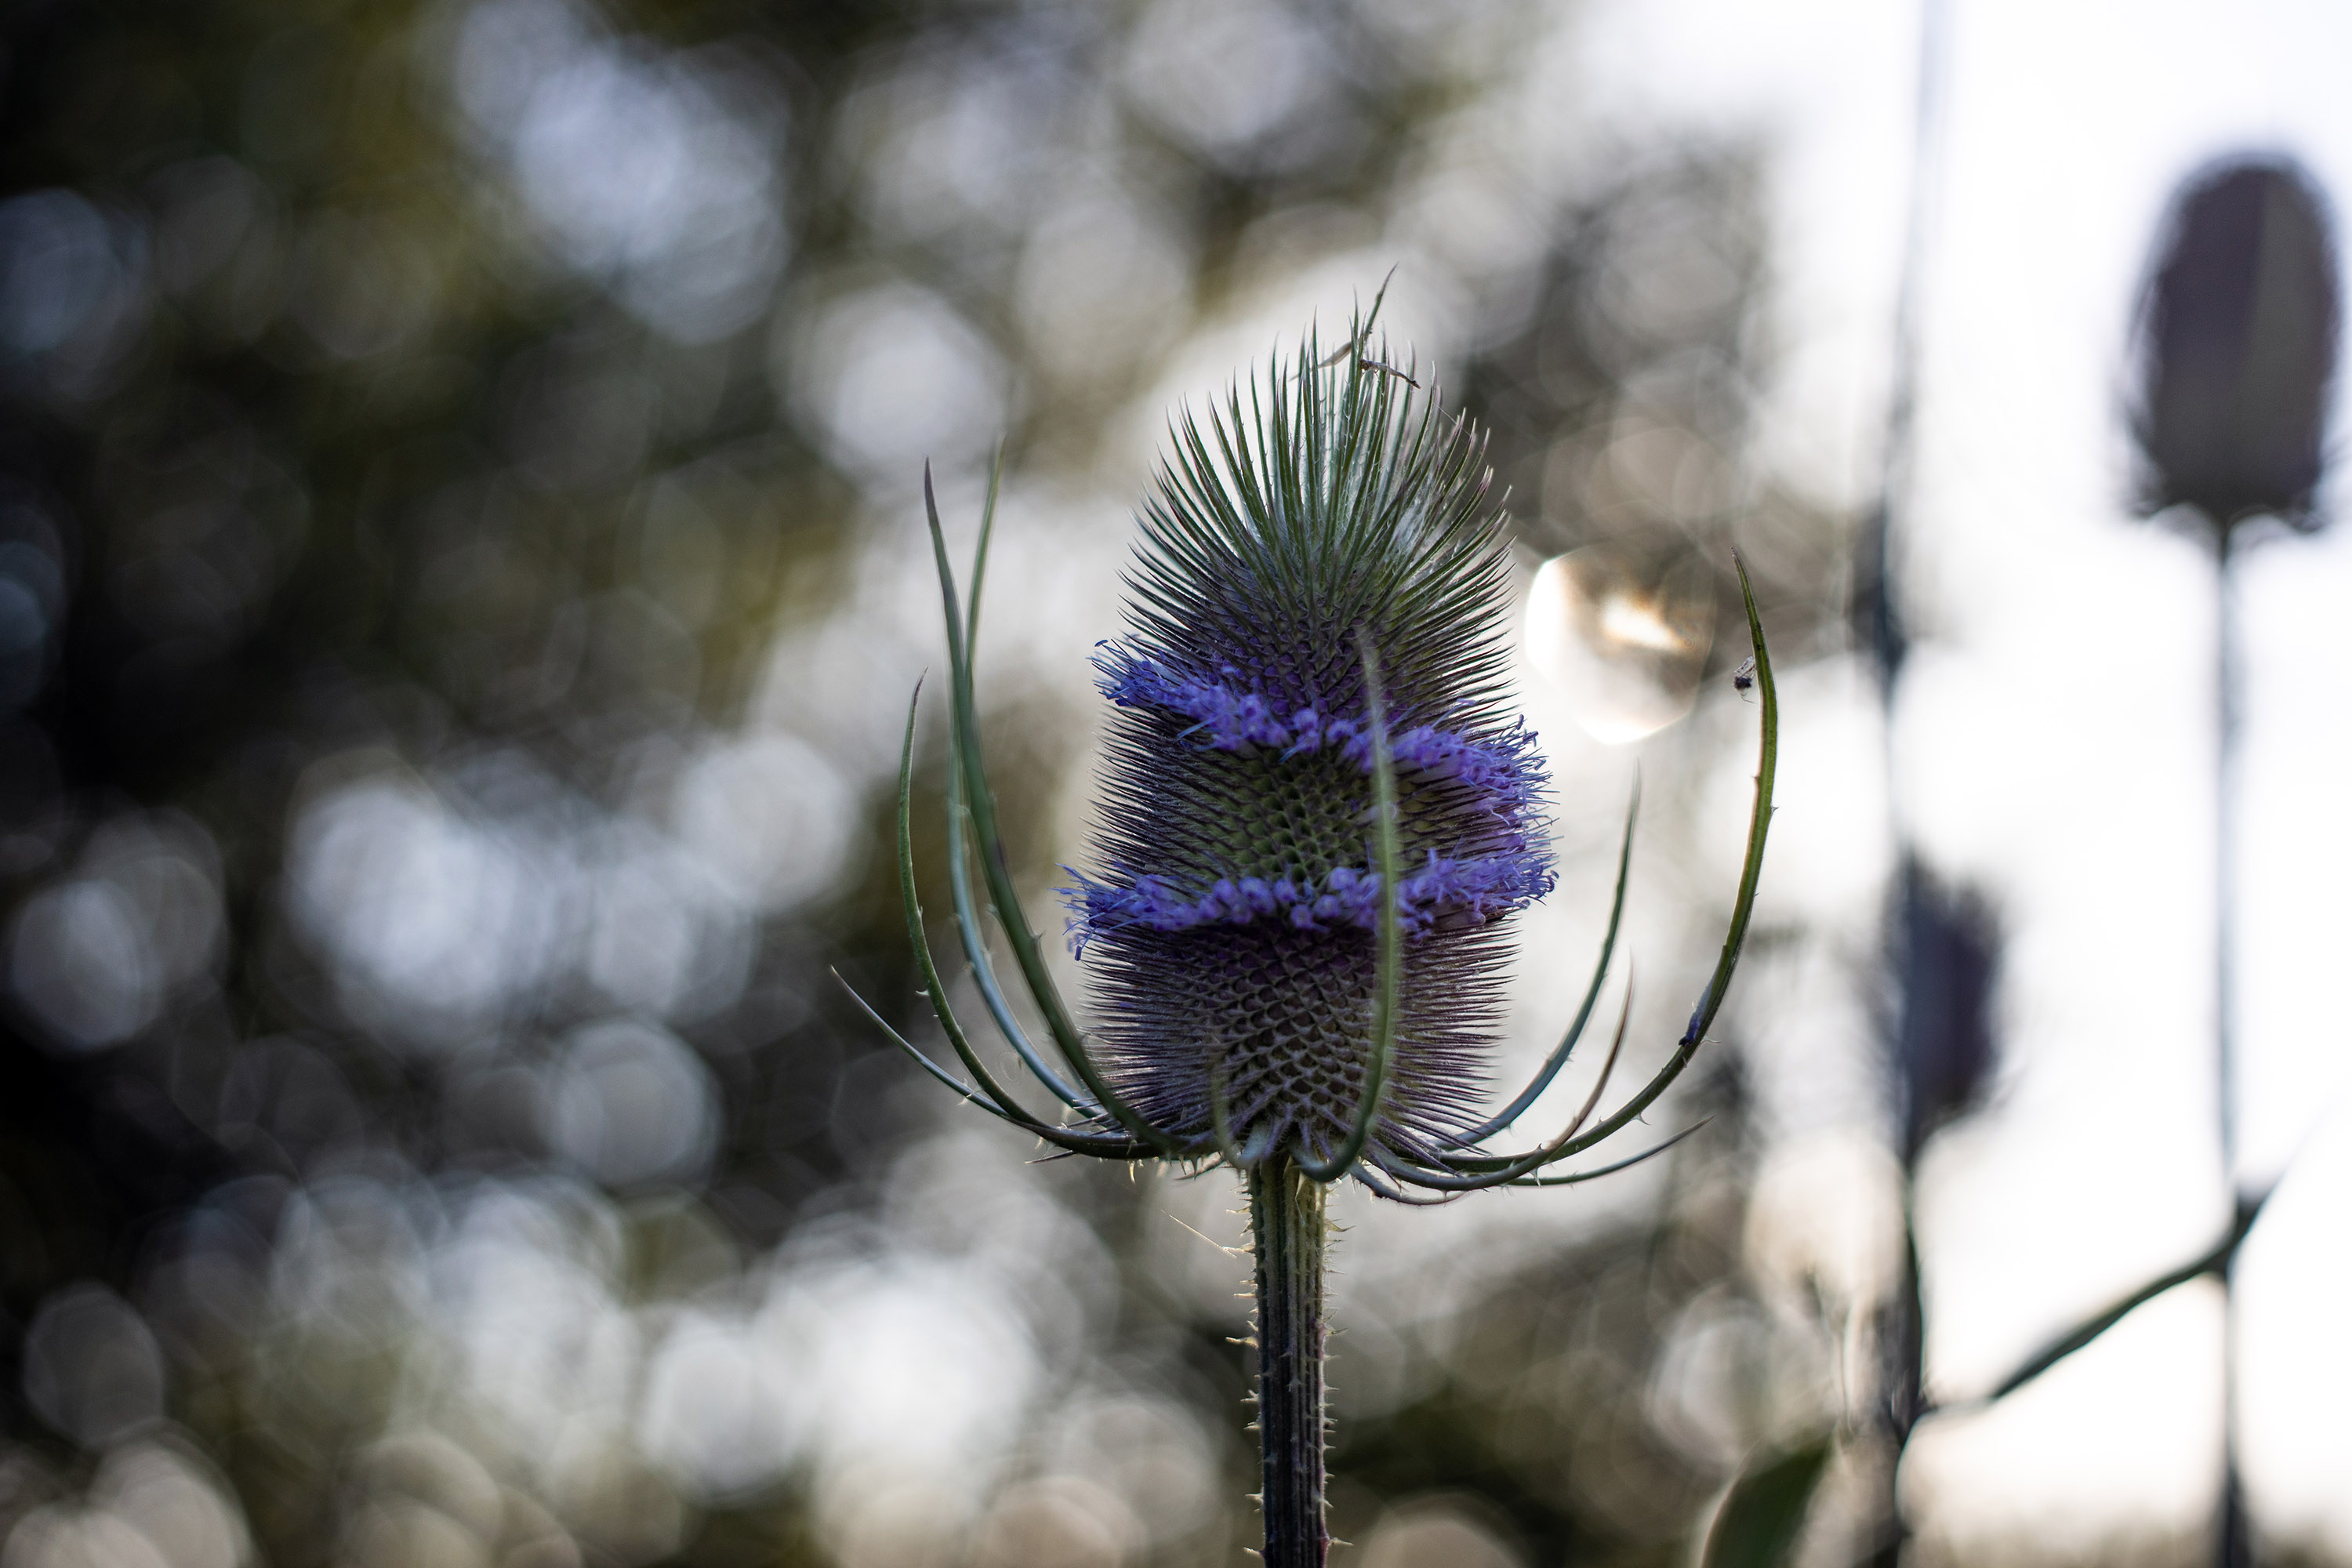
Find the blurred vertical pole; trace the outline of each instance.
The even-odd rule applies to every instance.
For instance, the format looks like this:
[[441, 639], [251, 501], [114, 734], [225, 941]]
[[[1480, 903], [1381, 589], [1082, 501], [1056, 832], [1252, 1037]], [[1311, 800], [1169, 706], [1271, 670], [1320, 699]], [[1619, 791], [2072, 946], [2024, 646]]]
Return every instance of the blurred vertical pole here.
[[[2247, 1201], [2238, 1163], [2237, 939], [2238, 919], [2237, 829], [2239, 821], [2243, 669], [2240, 597], [2231, 567], [2234, 529], [2225, 526], [2214, 530], [2216, 574], [2215, 934], [2215, 1058], [2218, 1140], [2222, 1173], [2240, 1206]], [[2221, 1276], [2224, 1301], [2223, 1469], [2215, 1553], [2216, 1568], [2252, 1568], [2252, 1533], [2237, 1456], [2238, 1399], [2235, 1346], [2238, 1323], [2234, 1251]]]
[[1878, 491], [1858, 544], [1852, 607], [1855, 642], [1870, 651], [1884, 704], [1891, 720], [1894, 689], [1908, 645], [1893, 584], [1896, 509], [1907, 499], [1913, 461], [1917, 374], [1919, 300], [1943, 111], [1946, 0], [1921, 0], [1913, 150], [1895, 314], [1887, 407]]
[[[2276, 158], [2226, 160], [2187, 183], [2176, 201], [2142, 310], [2142, 382], [2134, 430], [2147, 464], [2145, 508], [2210, 531], [2216, 570], [2215, 1058], [2218, 1142], [2222, 1170], [2241, 1214], [2250, 1200], [2240, 1163], [2237, 1012], [2238, 830], [2244, 683], [2242, 616], [2233, 569], [2262, 518], [2305, 532], [2322, 524], [2313, 504], [2323, 469], [2322, 437], [2336, 361], [2338, 306], [2329, 225], [2318, 192], [2300, 168]], [[2227, 1271], [2223, 1477], [2214, 1559], [2221, 1568], [2250, 1568], [2254, 1554], [2237, 1459], [2234, 1292]]]
[[[1898, 867], [1893, 963], [1896, 1022], [1891, 1054], [1901, 1058], [1915, 1020], [1916, 929], [1921, 874], [1909, 847], [1895, 788], [1895, 694], [1908, 643], [1894, 581], [1897, 510], [1909, 499], [1915, 447], [1920, 298], [1944, 110], [1947, 0], [1920, 0], [1913, 147], [1897, 287], [1887, 406], [1877, 496], [1858, 543], [1852, 608], [1855, 644], [1869, 650], [1881, 697], [1890, 835]], [[1875, 1412], [1884, 1454], [1884, 1474], [1871, 1529], [1868, 1562], [1893, 1568], [1906, 1537], [1897, 1490], [1899, 1460], [1923, 1410], [1925, 1339], [1919, 1259], [1913, 1220], [1910, 1175], [1916, 1152], [1916, 1095], [1903, 1088], [1902, 1249], [1894, 1295], [1881, 1309], [1875, 1334], [1879, 1375]]]
[[1870, 1562], [1890, 1565], [1897, 1561], [1906, 1534], [1894, 1489], [1901, 1456], [1924, 1409], [1925, 1330], [1918, 1252], [1913, 1219], [1913, 1185], [1921, 1154], [1935, 1132], [1979, 1105], [1995, 1060], [1993, 998], [2001, 946], [2000, 925], [1988, 901], [1969, 888], [1952, 886], [1934, 877], [1915, 853], [1905, 853], [1895, 880], [1888, 968], [1899, 987], [1889, 1052], [1903, 1184], [1903, 1250], [1895, 1294], [1880, 1321], [1880, 1416], [1887, 1449], [1887, 1489]]

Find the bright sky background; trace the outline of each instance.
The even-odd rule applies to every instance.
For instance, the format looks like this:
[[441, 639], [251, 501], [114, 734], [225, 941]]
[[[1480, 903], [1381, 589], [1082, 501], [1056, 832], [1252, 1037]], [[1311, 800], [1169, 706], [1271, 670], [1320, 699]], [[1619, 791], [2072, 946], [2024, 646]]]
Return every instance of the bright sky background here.
[[[2213, 1128], [2211, 1050], [2212, 575], [2196, 549], [2127, 515], [2128, 453], [2119, 418], [2133, 304], [2179, 180], [2219, 153], [2276, 150], [2300, 158], [2340, 204], [2352, 190], [2352, 7], [2278, 0], [2226, 6], [2132, 0], [1946, 0], [1945, 105], [1925, 252], [1920, 431], [1905, 585], [1919, 645], [1899, 706], [1897, 806], [1934, 860], [1993, 889], [2008, 918], [2003, 1083], [1993, 1110], [1931, 1152], [1922, 1195], [1933, 1327], [1931, 1377], [1948, 1397], [1972, 1394], [2064, 1321], [2210, 1245], [2227, 1212]], [[2352, 734], [2337, 607], [2352, 599], [2352, 530], [2265, 545], [2242, 572], [2250, 668], [2242, 964], [2245, 1172], [2293, 1170], [2242, 1262], [2242, 1400], [2249, 1487], [2271, 1531], [2352, 1548], [2352, 1353], [2340, 1330], [2352, 1189], [2352, 1032], [2335, 1000], [2336, 955], [2352, 934], [2352, 814], [2342, 805]], [[1588, 112], [1636, 124], [1764, 131], [1774, 147], [1778, 339], [1790, 346], [1770, 415], [1769, 460], [1823, 497], [1853, 502], [1873, 484], [1916, 99], [1917, 13], [1873, 0], [1601, 0], [1582, 23]], [[2000, 1412], [1923, 1433], [1906, 1479], [1934, 1533], [1983, 1549], [2020, 1531], [2048, 1547], [2119, 1528], [2201, 1531], [2217, 1477], [2219, 1294], [2200, 1286], [2176, 1292]], [[1804, 854], [1828, 874], [1837, 836], [1813, 832]]]

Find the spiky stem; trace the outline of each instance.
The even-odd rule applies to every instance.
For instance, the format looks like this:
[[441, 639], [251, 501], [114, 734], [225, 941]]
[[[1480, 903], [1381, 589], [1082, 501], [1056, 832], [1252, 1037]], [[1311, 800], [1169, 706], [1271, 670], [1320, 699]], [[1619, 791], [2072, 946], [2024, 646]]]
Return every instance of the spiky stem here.
[[1324, 1522], [1324, 1271], [1326, 1231], [1324, 1184], [1308, 1178], [1285, 1155], [1249, 1169], [1247, 1184], [1255, 1247], [1258, 1362], [1257, 1421], [1261, 1437], [1265, 1568], [1323, 1568], [1328, 1540]]

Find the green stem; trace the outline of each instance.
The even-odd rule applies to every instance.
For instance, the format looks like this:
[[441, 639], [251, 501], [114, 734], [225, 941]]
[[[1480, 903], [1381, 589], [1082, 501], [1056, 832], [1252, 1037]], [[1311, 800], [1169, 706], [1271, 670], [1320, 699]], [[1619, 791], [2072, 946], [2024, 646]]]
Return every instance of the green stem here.
[[1285, 1155], [1249, 1169], [1247, 1182], [1255, 1246], [1258, 1351], [1257, 1421], [1261, 1437], [1265, 1568], [1323, 1568], [1328, 1540], [1324, 1522], [1324, 1268], [1326, 1231], [1324, 1184], [1309, 1179]]

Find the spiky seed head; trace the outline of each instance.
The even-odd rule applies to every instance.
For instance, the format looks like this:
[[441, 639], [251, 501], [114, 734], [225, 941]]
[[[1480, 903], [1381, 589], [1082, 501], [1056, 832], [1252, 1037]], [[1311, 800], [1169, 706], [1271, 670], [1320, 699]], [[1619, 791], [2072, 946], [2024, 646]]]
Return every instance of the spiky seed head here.
[[1311, 332], [1295, 362], [1230, 395], [1203, 425], [1187, 414], [1144, 508], [1122, 638], [1099, 650], [1100, 689], [1114, 704], [1091, 870], [1068, 889], [1074, 945], [1088, 966], [1103, 1059], [1119, 1094], [1167, 1132], [1205, 1138], [1223, 1123], [1229, 1152], [1249, 1165], [1286, 1152], [1319, 1164], [1348, 1140], [1370, 1061], [1381, 887], [1373, 847], [1373, 755], [1359, 636], [1377, 664], [1398, 788], [1399, 920], [1405, 934], [1394, 1057], [1371, 1133], [1372, 1146], [1426, 1162], [1475, 1106], [1496, 1012], [1507, 917], [1551, 889], [1541, 759], [1508, 699], [1503, 632], [1507, 560], [1480, 435], [1421, 395], [1409, 373], [1383, 363], [1366, 318], [1328, 359]]

